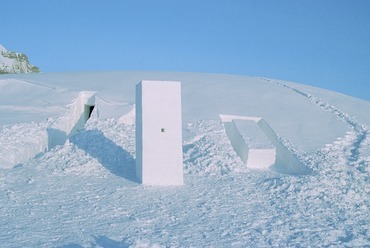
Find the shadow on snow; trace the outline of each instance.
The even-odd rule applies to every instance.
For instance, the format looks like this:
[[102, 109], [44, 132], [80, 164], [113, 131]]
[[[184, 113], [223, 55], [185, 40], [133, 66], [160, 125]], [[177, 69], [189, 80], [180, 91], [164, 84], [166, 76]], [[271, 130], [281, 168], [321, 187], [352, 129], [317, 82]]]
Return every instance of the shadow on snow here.
[[[94, 248], [97, 244], [99, 247], [108, 248], [126, 248], [130, 247], [130, 244], [126, 242], [124, 241], [126, 240], [120, 241], [116, 241], [105, 236], [97, 236], [99, 237], [93, 236], [95, 240], [95, 244], [91, 244]], [[78, 244], [72, 243], [59, 247], [60, 248], [83, 248], [83, 246]]]
[[83, 150], [90, 155], [95, 158], [107, 169], [112, 173], [118, 176], [122, 177], [126, 179], [134, 182], [138, 182], [136, 177], [135, 166], [135, 160], [131, 154], [126, 150], [121, 147], [116, 145], [113, 141], [104, 136], [102, 132], [98, 130], [84, 130], [77, 133], [70, 138], [70, 142], [74, 144], [79, 148]]
[[107, 248], [111, 247], [120, 248], [126, 248], [130, 247], [130, 244], [126, 243], [124, 240], [120, 242], [109, 238], [104, 236], [100, 236], [96, 237], [94, 236], [96, 244], [102, 247]]

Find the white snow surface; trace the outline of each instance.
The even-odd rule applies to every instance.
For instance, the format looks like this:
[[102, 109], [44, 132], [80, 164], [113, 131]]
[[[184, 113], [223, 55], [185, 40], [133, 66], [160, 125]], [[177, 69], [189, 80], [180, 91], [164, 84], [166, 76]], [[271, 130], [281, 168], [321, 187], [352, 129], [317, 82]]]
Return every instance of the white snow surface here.
[[[268, 79], [227, 75], [184, 73], [138, 72], [87, 72], [83, 73], [53, 73], [21, 75], [0, 75], [0, 247], [247, 247], [370, 247], [370, 168], [370, 114], [370, 103], [333, 92], [294, 83]], [[135, 176], [135, 85], [143, 79], [182, 81], [184, 186], [154, 187], [140, 185]], [[273, 128], [281, 145], [310, 170], [308, 174], [297, 176], [266, 170], [250, 170], [236, 154], [226, 134], [224, 125], [219, 119], [219, 114], [261, 117]], [[68, 112], [81, 91], [95, 91], [95, 108], [84, 128], [72, 136], [64, 143], [47, 149], [48, 129], [66, 118]]]

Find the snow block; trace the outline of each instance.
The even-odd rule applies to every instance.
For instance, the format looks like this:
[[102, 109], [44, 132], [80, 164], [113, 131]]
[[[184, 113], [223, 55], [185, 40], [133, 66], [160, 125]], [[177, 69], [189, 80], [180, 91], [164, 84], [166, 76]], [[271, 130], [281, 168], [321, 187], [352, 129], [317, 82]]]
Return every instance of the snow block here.
[[136, 174], [138, 179], [145, 185], [183, 185], [183, 168], [182, 145], [182, 127], [181, 104], [181, 83], [172, 81], [143, 81], [136, 86]]
[[230, 140], [232, 146], [237, 154], [241, 159], [249, 168], [264, 169], [270, 169], [282, 173], [296, 175], [309, 174], [310, 170], [307, 166], [303, 165], [296, 156], [289, 151], [279, 140], [275, 132], [264, 119], [257, 117], [240, 116], [224, 115], [220, 115], [221, 120], [224, 124], [226, 133]]
[[276, 150], [274, 146], [268, 138], [262, 131], [254, 120], [241, 120], [235, 119], [225, 123], [226, 132], [231, 141], [231, 143], [234, 149], [243, 162], [250, 168], [263, 169], [267, 169], [275, 163], [276, 157]]

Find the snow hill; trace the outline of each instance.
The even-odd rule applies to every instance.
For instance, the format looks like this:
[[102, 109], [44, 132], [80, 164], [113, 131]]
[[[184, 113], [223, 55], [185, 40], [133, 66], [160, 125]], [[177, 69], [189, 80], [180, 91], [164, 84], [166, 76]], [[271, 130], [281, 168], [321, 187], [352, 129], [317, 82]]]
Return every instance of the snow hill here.
[[[344, 247], [370, 247], [370, 168], [370, 102], [326, 90], [285, 81], [243, 76], [189, 73], [140, 72], [83, 72], [77, 73], [57, 73], [0, 75], [0, 241], [1, 247], [219, 247], [319, 247], [323, 246]], [[169, 80], [182, 82], [184, 187], [150, 187], [139, 184], [135, 177], [135, 85], [142, 80]], [[249, 149], [274, 149], [276, 160], [273, 166], [255, 169], [242, 154], [245, 147]], [[258, 157], [250, 163], [258, 163]]]
[[27, 73], [40, 72], [40, 69], [36, 66], [30, 64], [28, 58], [25, 54], [12, 52], [7, 50], [0, 44], [0, 74], [17, 73]]

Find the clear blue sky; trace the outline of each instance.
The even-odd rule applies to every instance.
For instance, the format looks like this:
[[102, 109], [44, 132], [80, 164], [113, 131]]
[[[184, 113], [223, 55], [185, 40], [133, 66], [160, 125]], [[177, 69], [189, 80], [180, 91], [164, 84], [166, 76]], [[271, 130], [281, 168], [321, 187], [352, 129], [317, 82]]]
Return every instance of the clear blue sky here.
[[39, 66], [43, 72], [110, 70], [151, 70], [220, 73], [268, 77], [312, 85], [337, 91], [362, 98], [370, 101], [370, 1], [365, 0], [219, 0], [36, 0], [0, 0], [0, 20], [1, 24], [0, 43], [10, 50], [27, 53], [32, 64]]

